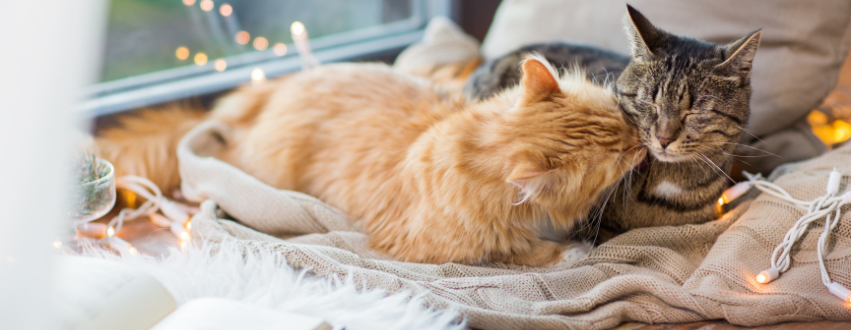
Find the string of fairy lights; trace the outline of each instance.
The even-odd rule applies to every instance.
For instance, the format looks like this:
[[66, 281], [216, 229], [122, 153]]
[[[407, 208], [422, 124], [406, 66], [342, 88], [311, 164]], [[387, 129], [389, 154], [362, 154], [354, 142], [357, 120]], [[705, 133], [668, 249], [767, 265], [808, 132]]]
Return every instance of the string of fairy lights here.
[[[125, 221], [147, 218], [156, 226], [169, 229], [174, 236], [178, 238], [181, 251], [186, 251], [190, 242], [191, 216], [200, 212], [198, 207], [189, 206], [166, 198], [155, 184], [146, 178], [131, 175], [115, 178], [115, 188], [126, 190], [125, 198], [128, 205], [134, 205], [138, 195], [146, 200], [141, 205], [135, 208], [129, 207], [123, 209], [107, 223], [95, 222], [88, 221], [75, 226], [75, 241], [81, 246], [98, 245], [107, 246], [116, 251], [129, 253], [135, 255], [139, 251], [120, 235]], [[63, 247], [62, 241], [58, 238], [52, 243], [55, 248], [59, 249]]]
[[766, 194], [790, 203], [794, 206], [807, 211], [792, 226], [787, 232], [771, 254], [770, 267], [760, 272], [753, 277], [756, 283], [760, 285], [766, 285], [777, 278], [791, 267], [791, 254], [793, 246], [800, 240], [809, 229], [810, 224], [824, 218], [824, 228], [817, 242], [817, 256], [822, 283], [830, 293], [841, 299], [846, 303], [851, 304], [851, 290], [839, 283], [831, 280], [825, 264], [825, 249], [827, 240], [830, 234], [838, 225], [840, 218], [842, 205], [851, 204], [851, 190], [840, 195], [839, 190], [842, 175], [834, 168], [829, 174], [826, 194], [811, 201], [805, 201], [795, 198], [784, 189], [773, 183], [765, 180], [758, 174], [744, 173], [749, 180], [741, 182], [726, 190], [719, 201], [720, 204], [730, 203], [746, 193], [753, 187]]
[[[320, 64], [313, 55], [309, 44], [307, 31], [303, 23], [296, 21], [291, 24], [290, 31], [294, 42], [301, 58], [303, 68], [309, 68]], [[264, 51], [268, 49], [270, 45], [270, 41], [264, 36], [254, 36], [252, 42], [252, 36], [248, 31], [240, 30], [233, 35], [234, 41], [240, 45], [246, 45], [250, 42], [253, 48], [259, 51]], [[204, 51], [196, 51], [193, 57], [191, 51], [186, 45], [181, 45], [175, 49], [175, 57], [181, 61], [185, 61], [191, 58], [195, 65], [202, 66], [206, 65], [210, 59]], [[233, 7], [227, 3], [222, 3], [219, 7], [218, 13], [226, 19], [233, 19], [234, 11]], [[287, 54], [288, 50], [287, 45], [282, 42], [276, 42], [272, 47], [272, 52], [277, 56], [283, 56]], [[259, 82], [265, 80], [265, 74], [259, 67], [252, 70], [250, 75], [252, 82]], [[213, 61], [213, 68], [217, 71], [221, 72], [226, 70], [228, 67], [227, 59], [220, 58]], [[215, 8], [215, 4], [213, 0], [202, 0], [197, 4], [202, 11], [209, 12]], [[196, 4], [196, 0], [183, 0], [184, 5], [191, 7]]]

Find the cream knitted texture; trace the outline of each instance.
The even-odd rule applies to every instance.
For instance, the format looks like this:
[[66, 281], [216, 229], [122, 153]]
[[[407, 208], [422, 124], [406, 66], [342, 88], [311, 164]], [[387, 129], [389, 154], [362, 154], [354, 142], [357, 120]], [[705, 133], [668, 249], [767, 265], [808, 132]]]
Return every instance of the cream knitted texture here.
[[[753, 276], [770, 265], [770, 254], [788, 229], [805, 211], [765, 194], [733, 210], [720, 219], [706, 224], [636, 229], [619, 236], [597, 248], [581, 261], [542, 268], [500, 264], [471, 265], [447, 264], [438, 265], [398, 262], [366, 247], [367, 237], [344, 214], [312, 197], [300, 193], [273, 189], [230, 165], [211, 157], [229, 138], [227, 125], [207, 121], [185, 136], [177, 149], [184, 194], [198, 200], [210, 199], [240, 223], [209, 216], [211, 212], [202, 212], [193, 219], [192, 238], [215, 242], [234, 238], [242, 241], [246, 250], [269, 249], [282, 253], [293, 267], [310, 269], [321, 276], [350, 275], [370, 288], [382, 288], [391, 293], [406, 291], [421, 296], [435, 308], [456, 307], [463, 313], [471, 327], [489, 329], [607, 329], [628, 321], [648, 323], [674, 323], [721, 319], [740, 325], [755, 326], [790, 321], [851, 320], [851, 311], [843, 302], [830, 294], [820, 281], [815, 245], [822, 228], [815, 224], [792, 251], [792, 268], [767, 285], [756, 284]], [[783, 169], [785, 173], [773, 176], [774, 182], [799, 199], [811, 200], [824, 194], [829, 171], [835, 166], [845, 176], [851, 175], [851, 144], [815, 159]], [[826, 264], [833, 280], [851, 288], [851, 208], [846, 205], [840, 222], [828, 242]], [[846, 176], [839, 191], [848, 189]]]

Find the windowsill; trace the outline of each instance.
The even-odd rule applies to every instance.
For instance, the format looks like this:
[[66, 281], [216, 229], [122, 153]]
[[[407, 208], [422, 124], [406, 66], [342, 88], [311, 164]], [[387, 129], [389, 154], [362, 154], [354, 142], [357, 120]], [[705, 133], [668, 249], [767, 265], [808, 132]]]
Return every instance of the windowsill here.
[[[301, 68], [301, 59], [297, 56], [290, 56], [277, 61], [266, 62], [253, 66], [246, 66], [222, 72], [214, 72], [174, 81], [126, 91], [94, 99], [84, 102], [73, 110], [85, 118], [92, 118], [133, 109], [191, 97], [223, 91], [250, 82], [250, 73], [255, 67], [263, 70], [267, 78], [271, 78], [297, 71]], [[421, 39], [423, 34], [422, 29], [401, 34], [337, 47], [330, 47], [313, 53], [320, 62], [325, 63], [354, 60], [378, 53], [396, 52]]]

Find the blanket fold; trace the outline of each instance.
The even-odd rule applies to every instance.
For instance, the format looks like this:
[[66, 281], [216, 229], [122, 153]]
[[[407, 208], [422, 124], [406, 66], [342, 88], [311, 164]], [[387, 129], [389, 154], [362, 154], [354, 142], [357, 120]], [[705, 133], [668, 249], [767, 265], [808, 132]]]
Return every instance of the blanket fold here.
[[[574, 263], [565, 262], [546, 268], [499, 264], [470, 265], [450, 264], [435, 265], [399, 262], [366, 247], [368, 240], [360, 225], [338, 210], [308, 195], [276, 189], [211, 156], [228, 144], [228, 126], [211, 121], [198, 126], [183, 138], [178, 148], [183, 194], [196, 200], [211, 200], [239, 222], [220, 219], [205, 211], [193, 217], [192, 238], [208, 244], [237, 239], [247, 250], [268, 249], [283, 254], [292, 267], [309, 268], [320, 276], [352, 276], [368, 288], [382, 288], [391, 293], [402, 292], [421, 296], [434, 308], [455, 308], [461, 311], [471, 327], [490, 329], [609, 329], [623, 322], [675, 323], [722, 319], [738, 325], [757, 326], [789, 321], [851, 320], [851, 309], [829, 293], [820, 281], [815, 245], [823, 225], [814, 224], [792, 252], [792, 268], [767, 286], [756, 283], [753, 276], [769, 266], [771, 252], [794, 222], [806, 211], [764, 194], [735, 208], [718, 220], [698, 225], [644, 228], [625, 233], [592, 250], [588, 256]], [[772, 179], [798, 199], [811, 200], [824, 194], [829, 171], [835, 166], [843, 175], [851, 175], [851, 144], [814, 159], [785, 169]], [[845, 205], [841, 221], [828, 242], [826, 265], [832, 279], [851, 288], [851, 207]], [[849, 185], [846, 176], [840, 189], [844, 192]]]

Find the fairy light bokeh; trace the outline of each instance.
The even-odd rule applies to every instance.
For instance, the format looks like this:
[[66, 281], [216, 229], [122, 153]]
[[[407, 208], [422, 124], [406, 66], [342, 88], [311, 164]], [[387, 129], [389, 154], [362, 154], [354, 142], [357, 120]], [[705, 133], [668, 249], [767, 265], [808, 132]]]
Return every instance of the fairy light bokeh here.
[[253, 46], [256, 50], [261, 51], [265, 50], [268, 46], [268, 40], [264, 37], [256, 37], [253, 42]]
[[829, 146], [836, 147], [851, 140], [851, 62], [851, 56], [849, 56], [841, 69], [838, 84], [833, 91], [829, 93], [820, 106], [809, 113], [806, 119], [811, 128], [813, 133], [823, 142]]
[[181, 46], [176, 49], [175, 55], [178, 59], [182, 61], [187, 59], [189, 56], [190, 52], [188, 48], [184, 46]]
[[287, 52], [287, 47], [285, 44], [281, 43], [276, 43], [273, 48], [273, 51], [275, 55], [280, 56], [284, 56]]
[[304, 24], [299, 21], [296, 21], [292, 23], [291, 28], [291, 33], [297, 35], [301, 35], [305, 30]]
[[225, 70], [227, 67], [227, 62], [223, 59], [216, 59], [218, 60], [214, 61], [214, 68], [218, 71], [220, 72]]
[[208, 59], [207, 55], [205, 53], [201, 52], [200, 52], [196, 54], [194, 58], [194, 61], [196, 65], [204, 65], [207, 63]]
[[[807, 116], [807, 120], [812, 128], [813, 133], [827, 145], [835, 145], [847, 141], [851, 136], [851, 124], [848, 123], [851, 121], [851, 114], [848, 105], [837, 105], [830, 107], [821, 107], [813, 111]], [[825, 112], [831, 113], [827, 115]]]
[[213, 9], [214, 7], [215, 6], [213, 1], [211, 0], [202, 0], [200, 4], [200, 8], [204, 11], [209, 11]]
[[247, 44], [250, 40], [250, 34], [246, 31], [240, 31], [236, 34], [235, 39], [238, 44], [243, 45]]
[[233, 12], [233, 9], [231, 5], [227, 3], [225, 3], [220, 6], [219, 11], [222, 16], [226, 17], [230, 16]]
[[259, 68], [254, 68], [252, 71], [250, 76], [253, 83], [257, 83], [261, 82], [265, 80], [265, 74], [263, 70]]

